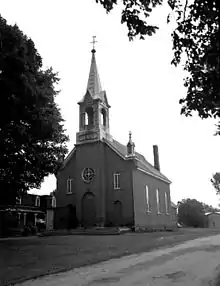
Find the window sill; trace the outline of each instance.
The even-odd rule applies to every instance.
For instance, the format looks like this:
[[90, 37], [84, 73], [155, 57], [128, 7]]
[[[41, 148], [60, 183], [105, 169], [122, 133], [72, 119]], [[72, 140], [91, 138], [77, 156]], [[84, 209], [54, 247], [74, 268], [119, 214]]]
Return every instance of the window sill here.
[[66, 195], [70, 195], [74, 193], [71, 192], [67, 192]]
[[114, 188], [114, 191], [120, 191], [122, 189], [120, 188]]

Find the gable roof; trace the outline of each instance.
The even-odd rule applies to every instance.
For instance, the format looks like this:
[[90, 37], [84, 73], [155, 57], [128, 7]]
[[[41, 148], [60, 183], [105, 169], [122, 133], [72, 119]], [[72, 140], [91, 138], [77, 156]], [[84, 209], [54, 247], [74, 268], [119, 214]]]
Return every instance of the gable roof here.
[[209, 212], [205, 213], [205, 216], [208, 216], [214, 214], [220, 215], [220, 212], [216, 211], [217, 212], [213, 211], [215, 212]]
[[[146, 173], [152, 176], [162, 180], [168, 183], [171, 183], [171, 181], [159, 171], [158, 170], [154, 168], [154, 166], [149, 163], [141, 153], [135, 152], [136, 160], [136, 165], [137, 169]], [[119, 142], [113, 139], [112, 141], [103, 138], [103, 142], [105, 143], [123, 159], [125, 160], [127, 159], [126, 154], [127, 156], [127, 147]], [[76, 149], [75, 146], [65, 159], [61, 168], [62, 170], [72, 157], [75, 152]]]
[[106, 93], [106, 91], [102, 91], [92, 96], [89, 90], [88, 89], [86, 93], [80, 101], [78, 101], [78, 104], [80, 104], [84, 103], [87, 99], [87, 98], [91, 98], [89, 99], [93, 101], [96, 100], [101, 100], [102, 103], [106, 104], [106, 105], [109, 109], [111, 106], [109, 105]]
[[[143, 170], [144, 171], [150, 175], [158, 178], [169, 183], [171, 183], [172, 182], [159, 171], [152, 166], [145, 158], [143, 155], [137, 152], [135, 152], [136, 160], [136, 165], [139, 170]], [[122, 157], [125, 159], [126, 159], [127, 151], [127, 147], [124, 145], [113, 139], [112, 141], [111, 141], [104, 139], [104, 142], [108, 145], [114, 150]]]
[[60, 168], [57, 173], [59, 173], [59, 171], [63, 169], [70, 160], [75, 152], [76, 148], [74, 147], [67, 156], [64, 160]]

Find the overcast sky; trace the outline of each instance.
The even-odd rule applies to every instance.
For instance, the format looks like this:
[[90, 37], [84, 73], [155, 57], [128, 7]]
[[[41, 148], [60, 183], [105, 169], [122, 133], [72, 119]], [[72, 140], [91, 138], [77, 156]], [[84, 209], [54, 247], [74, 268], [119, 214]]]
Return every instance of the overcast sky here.
[[[177, 101], [186, 95], [186, 90], [183, 86], [183, 67], [174, 68], [170, 64], [172, 57], [172, 49], [171, 32], [174, 24], [167, 25], [166, 20], [168, 8], [163, 6], [155, 10], [151, 18], [151, 23], [158, 25], [160, 29], [155, 36], [148, 37], [143, 41], [137, 39], [130, 43], [128, 39], [126, 26], [120, 24], [120, 11], [119, 7], [114, 11], [107, 15], [102, 7], [93, 0], [67, 0], [63, 1], [53, 0], [40, 0], [36, 1], [24, 0], [1, 0], [0, 13], [10, 24], [16, 23], [24, 33], [31, 37], [43, 59], [44, 67], [51, 67], [58, 72], [61, 79], [58, 87], [61, 91], [56, 100], [61, 109], [62, 115], [66, 121], [65, 126], [70, 137], [69, 152], [74, 147], [75, 135], [78, 130], [78, 107], [77, 102], [85, 95], [91, 59], [92, 36], [96, 35], [98, 43], [96, 45], [96, 58], [102, 86], [107, 93], [108, 101], [111, 106], [110, 113], [110, 131], [114, 138], [124, 144], [128, 142], [128, 131], [132, 131], [137, 151], [143, 154], [149, 162], [153, 163], [153, 145], [157, 144], [159, 148], [161, 171], [172, 181], [171, 188], [171, 197], [174, 202], [189, 197], [217, 206], [219, 201], [210, 182], [212, 174], [220, 169], [219, 165], [220, 159], [219, 153], [220, 137], [213, 136], [216, 122], [212, 120], [202, 120], [196, 116], [190, 119], [180, 115], [180, 106]], [[48, 194], [57, 187], [54, 176], [46, 178], [39, 193]]]

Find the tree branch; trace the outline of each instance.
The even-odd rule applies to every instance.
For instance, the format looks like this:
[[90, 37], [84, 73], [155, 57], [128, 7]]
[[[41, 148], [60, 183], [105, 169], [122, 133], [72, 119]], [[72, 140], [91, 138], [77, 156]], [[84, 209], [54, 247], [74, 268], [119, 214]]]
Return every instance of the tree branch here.
[[188, 4], [188, 0], [186, 0], [184, 8], [183, 19], [183, 21], [185, 21], [186, 11]]

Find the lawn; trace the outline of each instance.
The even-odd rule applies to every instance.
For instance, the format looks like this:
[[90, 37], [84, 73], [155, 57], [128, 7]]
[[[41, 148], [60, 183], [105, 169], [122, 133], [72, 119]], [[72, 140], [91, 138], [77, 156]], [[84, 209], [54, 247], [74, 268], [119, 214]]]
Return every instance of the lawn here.
[[31, 278], [47, 274], [66, 270], [95, 263], [113, 258], [131, 254], [150, 251], [159, 247], [175, 245], [184, 241], [204, 236], [219, 234], [220, 230], [202, 229], [180, 229], [174, 232], [136, 233], [130, 233], [123, 235], [101, 236], [80, 236], [76, 235], [62, 236], [55, 236], [28, 238], [23, 238], [15, 240], [0, 240], [0, 285], [9, 285]]

